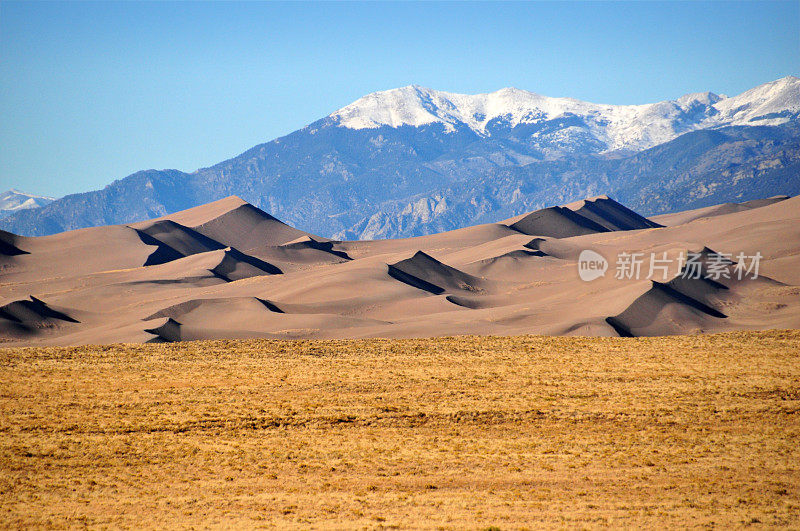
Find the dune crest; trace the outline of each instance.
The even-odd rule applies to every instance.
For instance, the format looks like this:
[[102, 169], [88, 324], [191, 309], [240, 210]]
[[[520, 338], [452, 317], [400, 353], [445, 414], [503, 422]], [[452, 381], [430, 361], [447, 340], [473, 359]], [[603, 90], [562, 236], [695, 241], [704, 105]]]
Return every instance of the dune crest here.
[[181, 340], [181, 323], [178, 322], [171, 318], [167, 318], [160, 324], [151, 328], [144, 329], [145, 332], [152, 334], [156, 337], [150, 339], [148, 342], [175, 342]]
[[393, 264], [388, 264], [388, 273], [391, 277], [421, 290], [438, 295], [448, 291], [461, 291], [482, 292], [484, 282], [480, 279], [445, 264], [422, 251], [417, 251], [412, 257]]
[[23, 254], [30, 254], [15, 245], [18, 239], [17, 235], [4, 231], [0, 230], [0, 256], [15, 256]]
[[307, 235], [307, 233], [289, 226], [267, 213], [250, 204], [243, 201], [237, 197], [233, 196], [219, 201], [215, 204], [202, 206], [190, 216], [178, 213], [177, 218], [192, 222], [191, 227], [198, 232], [225, 245], [245, 251], [259, 247], [280, 245], [287, 242]]
[[661, 227], [662, 225], [642, 216], [610, 198], [604, 195], [569, 204], [565, 207], [611, 231], [626, 231]]
[[80, 322], [63, 311], [52, 307], [34, 296], [30, 296], [28, 299], [18, 300], [11, 302], [0, 307], [0, 335], [17, 336], [25, 336], [59, 327], [65, 323], [79, 324]]
[[546, 236], [558, 238], [566, 238], [600, 232], [605, 232], [610, 230], [566, 207], [550, 207], [530, 213], [509, 226], [524, 234], [535, 236]]
[[209, 270], [214, 274], [230, 282], [256, 276], [281, 274], [282, 272], [278, 267], [259, 259], [240, 252], [233, 248], [229, 247], [222, 252], [222, 257], [218, 264]]
[[182, 257], [224, 248], [222, 244], [192, 229], [170, 220], [159, 221], [142, 223], [130, 226], [139, 233], [149, 236], [156, 241], [175, 251]]

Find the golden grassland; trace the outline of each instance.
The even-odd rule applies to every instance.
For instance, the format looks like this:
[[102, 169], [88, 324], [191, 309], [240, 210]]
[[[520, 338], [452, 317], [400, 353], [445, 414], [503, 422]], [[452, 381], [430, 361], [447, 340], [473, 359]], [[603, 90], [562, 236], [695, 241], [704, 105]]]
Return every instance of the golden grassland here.
[[156, 345], [123, 345], [64, 348], [0, 349], [0, 527], [148, 527], [521, 528], [621, 526], [800, 527], [800, 331], [772, 331], [666, 338], [469, 337], [407, 340], [319, 341], [217, 341]]

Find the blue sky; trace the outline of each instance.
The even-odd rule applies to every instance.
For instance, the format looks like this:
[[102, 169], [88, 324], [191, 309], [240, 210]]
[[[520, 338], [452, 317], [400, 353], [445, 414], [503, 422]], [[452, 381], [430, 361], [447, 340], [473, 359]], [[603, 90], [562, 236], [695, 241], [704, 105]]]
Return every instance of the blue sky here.
[[477, 93], [513, 86], [552, 96], [568, 96], [603, 103], [643, 103], [675, 98], [685, 93], [709, 90], [732, 95], [783, 76], [800, 74], [800, 2], [700, 2], [364, 3], [18, 3], [2, 1], [0, 11], [0, 191], [10, 188], [56, 196], [98, 188], [140, 169], [169, 168], [191, 171], [220, 161], [308, 124], [368, 93], [414, 83], [447, 91]]

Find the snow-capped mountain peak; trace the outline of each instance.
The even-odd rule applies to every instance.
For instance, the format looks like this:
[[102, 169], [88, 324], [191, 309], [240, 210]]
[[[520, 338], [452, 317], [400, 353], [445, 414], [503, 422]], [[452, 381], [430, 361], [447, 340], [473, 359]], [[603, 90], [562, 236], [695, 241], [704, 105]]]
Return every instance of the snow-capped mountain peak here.
[[683, 107], [686, 107], [698, 103], [706, 105], [713, 105], [726, 98], [711, 92], [701, 92], [699, 93], [693, 93], [682, 96], [675, 101]]
[[442, 123], [447, 131], [453, 131], [458, 125], [465, 125], [477, 133], [485, 135], [486, 124], [496, 118], [504, 117], [513, 125], [540, 118], [542, 111], [549, 109], [553, 112], [559, 112], [563, 102], [576, 101], [565, 98], [550, 98], [512, 87], [504, 88], [492, 93], [471, 95], [439, 91], [417, 85], [410, 85], [404, 87], [373, 93], [366, 96], [330, 115], [339, 125], [353, 129], [377, 128], [383, 126], [396, 127], [407, 126], [418, 127], [434, 123]]
[[498, 125], [508, 130], [524, 124], [546, 124], [554, 120], [564, 120], [564, 127], [548, 127], [548, 133], [561, 142], [577, 135], [599, 146], [598, 152], [645, 149], [668, 141], [693, 130], [734, 125], [777, 125], [796, 118], [800, 112], [800, 80], [792, 75], [764, 84], [731, 98], [708, 92], [688, 94], [674, 100], [642, 105], [616, 105], [591, 103], [570, 98], [550, 97], [509, 86], [491, 93], [470, 95], [439, 91], [416, 85], [372, 93], [333, 113], [329, 117], [335, 125], [358, 130], [385, 127], [418, 127], [441, 124], [447, 133], [466, 127], [481, 137], [491, 136]]
[[32, 195], [13, 189], [0, 194], [0, 219], [17, 211], [43, 206], [50, 203], [55, 200], [54, 198]]
[[800, 113], [800, 79], [794, 76], [787, 76], [780, 79], [760, 85], [737, 96], [725, 99], [716, 104], [715, 108], [719, 111], [722, 120], [730, 120], [733, 125], [777, 125]]

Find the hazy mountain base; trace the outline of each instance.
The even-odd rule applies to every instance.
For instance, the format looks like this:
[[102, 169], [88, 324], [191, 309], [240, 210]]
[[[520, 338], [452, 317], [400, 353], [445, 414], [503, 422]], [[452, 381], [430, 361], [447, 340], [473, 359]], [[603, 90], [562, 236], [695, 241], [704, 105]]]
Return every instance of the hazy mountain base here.
[[133, 222], [156, 217], [235, 194], [291, 225], [316, 234], [347, 239], [392, 238], [429, 234], [499, 219], [548, 206], [606, 193], [646, 215], [782, 194], [800, 195], [800, 128], [796, 122], [774, 127], [738, 127], [693, 132], [635, 155], [615, 154], [618, 158], [590, 154], [592, 146], [573, 146], [557, 160], [542, 160], [546, 155], [537, 144], [528, 141], [531, 131], [511, 129], [503, 136], [486, 139], [465, 128], [446, 134], [442, 125], [355, 130], [331, 126], [330, 120], [322, 120], [289, 135], [254, 148], [233, 159], [188, 175], [175, 170], [139, 172], [98, 191], [68, 196], [42, 208], [15, 214], [0, 222], [0, 228], [22, 235], [41, 235], [90, 226]]
[[[429, 193], [380, 204], [378, 211], [334, 236], [341, 239], [366, 239], [416, 236], [450, 230], [477, 223], [484, 223], [580, 198], [606, 193], [645, 216], [697, 208], [725, 202], [737, 202], [780, 194], [797, 195], [800, 191], [800, 128], [793, 126], [779, 127], [740, 127], [689, 133], [667, 143], [631, 156], [613, 159], [585, 157], [501, 167], [486, 163], [480, 168], [481, 157], [459, 161], [467, 172], [470, 166], [474, 177], [467, 180], [459, 180]], [[437, 168], [454, 165], [453, 161], [439, 161], [430, 165]]]
[[747, 526], [794, 527], [800, 520], [800, 422], [800, 331], [773, 331], [646, 339], [510, 337], [468, 337], [409, 340], [317, 341], [226, 341], [68, 348], [0, 349], [0, 493], [0, 521], [3, 527], [315, 527], [506, 528]]

